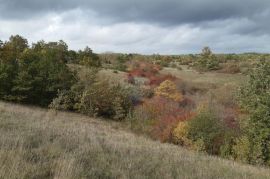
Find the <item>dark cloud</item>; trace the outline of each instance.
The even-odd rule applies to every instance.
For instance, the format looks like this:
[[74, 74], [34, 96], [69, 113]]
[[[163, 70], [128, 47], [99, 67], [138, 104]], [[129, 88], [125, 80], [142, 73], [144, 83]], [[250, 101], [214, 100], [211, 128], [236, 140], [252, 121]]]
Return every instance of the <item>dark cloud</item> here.
[[55, 40], [64, 39], [75, 49], [82, 48], [86, 45], [89, 45], [99, 52], [104, 51], [135, 52], [142, 53], [184, 53], [199, 52], [200, 48], [206, 45], [212, 46], [215, 51], [220, 52], [239, 52], [252, 51], [265, 52], [270, 51], [270, 26], [269, 22], [270, 16], [270, 0], [0, 0], [0, 39], [7, 39], [11, 34], [22, 34], [33, 42], [42, 38], [46, 40]]
[[110, 19], [113, 22], [139, 22], [152, 23], [164, 25], [177, 25], [185, 23], [195, 23], [204, 21], [208, 21], [232, 18], [251, 17], [263, 12], [269, 10], [270, 4], [270, 0], [244, 0], [246, 1], [238, 0], [0, 0], [1, 13], [0, 17], [11, 18], [30, 18], [44, 13], [55, 12], [61, 12], [79, 8], [85, 10], [95, 11], [101, 17]]

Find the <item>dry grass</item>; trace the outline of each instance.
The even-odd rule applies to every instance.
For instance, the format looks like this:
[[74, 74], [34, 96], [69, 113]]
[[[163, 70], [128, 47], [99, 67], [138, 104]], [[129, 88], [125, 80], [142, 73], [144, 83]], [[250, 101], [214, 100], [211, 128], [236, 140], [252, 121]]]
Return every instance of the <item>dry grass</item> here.
[[122, 129], [119, 124], [90, 118], [77, 114], [57, 112], [57, 113], [38, 108], [28, 107], [0, 102], [0, 178], [18, 178], [22, 179], [37, 178], [37, 179], [48, 178], [66, 179], [73, 178], [160, 178], [231, 178], [270, 178], [270, 171], [266, 169], [237, 164], [236, 163], [187, 151], [179, 147], [167, 144], [162, 144], [143, 137], [137, 136], [129, 132]]
[[[98, 71], [97, 76], [98, 78], [105, 79], [109, 80], [113, 82], [119, 82], [121, 84], [126, 83], [127, 75], [127, 73], [125, 72], [117, 71], [117, 73], [113, 72], [116, 70], [108, 69], [102, 69]], [[89, 74], [91, 73], [91, 69], [88, 68], [81, 65], [68, 64], [69, 68], [73, 70], [76, 70], [78, 73], [79, 78], [83, 78], [84, 75]]]
[[191, 69], [187, 69], [187, 67], [186, 66], [182, 66], [182, 69], [184, 70], [179, 70], [172, 68], [165, 68], [160, 72], [166, 74], [171, 74], [177, 77], [190, 82], [209, 85], [209, 84], [216, 85], [221, 85], [227, 83], [231, 83], [238, 84], [246, 80], [248, 78], [244, 75], [240, 74], [227, 74], [214, 72], [210, 72], [200, 73], [195, 71]]

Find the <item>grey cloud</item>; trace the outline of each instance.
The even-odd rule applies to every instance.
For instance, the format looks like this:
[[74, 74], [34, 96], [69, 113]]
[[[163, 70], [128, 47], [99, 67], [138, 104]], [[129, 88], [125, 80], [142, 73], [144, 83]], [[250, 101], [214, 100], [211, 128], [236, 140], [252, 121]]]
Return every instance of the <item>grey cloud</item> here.
[[91, 46], [95, 50], [99, 52], [106, 51], [127, 52], [150, 53], [198, 53], [203, 46], [208, 45], [216, 52], [239, 52], [252, 51], [265, 52], [270, 51], [270, 26], [269, 22], [270, 14], [270, 0], [0, 0], [0, 38], [6, 40], [11, 34], [21, 34], [33, 42], [42, 38], [46, 40], [57, 40], [62, 39], [68, 42], [73, 49], [82, 48], [87, 45]]
[[0, 17], [19, 19], [17, 18], [30, 18], [43, 13], [56, 12], [61, 12], [79, 8], [85, 10], [90, 10], [96, 12], [101, 17], [110, 19], [113, 23], [124, 22], [131, 22], [129, 21], [138, 22], [153, 23], [163, 25], [177, 25], [185, 23], [195, 23], [205, 21], [219, 20], [231, 18], [248, 17], [252, 17], [257, 14], [264, 11], [269, 10], [270, 4], [269, 0], [247, 0], [243, 1], [229, 0], [224, 1], [212, 0], [135, 0], [61, 0], [0, 0], [0, 4], [1, 12]]

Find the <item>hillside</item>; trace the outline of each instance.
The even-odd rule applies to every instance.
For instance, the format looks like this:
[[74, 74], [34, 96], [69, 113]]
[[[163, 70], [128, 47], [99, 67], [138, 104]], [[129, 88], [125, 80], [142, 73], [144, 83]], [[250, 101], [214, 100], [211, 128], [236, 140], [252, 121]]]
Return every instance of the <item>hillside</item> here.
[[170, 144], [162, 144], [124, 130], [118, 123], [89, 118], [78, 114], [47, 111], [44, 109], [29, 107], [0, 102], [0, 178], [55, 178], [59, 179], [78, 178], [209, 178], [270, 178], [270, 170], [245, 165], [241, 165], [230, 161], [191, 152]]

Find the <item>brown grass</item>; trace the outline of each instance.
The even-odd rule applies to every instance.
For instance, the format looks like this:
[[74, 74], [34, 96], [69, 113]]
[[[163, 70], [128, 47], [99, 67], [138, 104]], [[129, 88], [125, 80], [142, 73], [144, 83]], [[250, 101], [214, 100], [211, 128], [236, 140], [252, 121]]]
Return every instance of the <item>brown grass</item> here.
[[200, 73], [195, 71], [191, 69], [188, 69], [187, 66], [182, 66], [183, 71], [182, 69], [181, 71], [176, 69], [170, 68], [164, 68], [161, 72], [161, 73], [166, 74], [171, 74], [177, 77], [190, 82], [208, 85], [222, 85], [226, 83], [231, 83], [238, 84], [246, 80], [248, 78], [244, 75], [240, 74], [227, 74], [214, 72], [210, 72]]
[[103, 120], [89, 118], [81, 115], [70, 113], [54, 112], [42, 109], [11, 104], [0, 102], [0, 177], [5, 179], [14, 178], [26, 179], [33, 178], [41, 179], [46, 178], [68, 179], [73, 178], [161, 178], [231, 178], [270, 178], [270, 171], [266, 169], [243, 165], [213, 157], [206, 156], [202, 154], [193, 153], [176, 146], [168, 144], [162, 144], [140, 136], [137, 136], [123, 129], [118, 123], [102, 121]]

